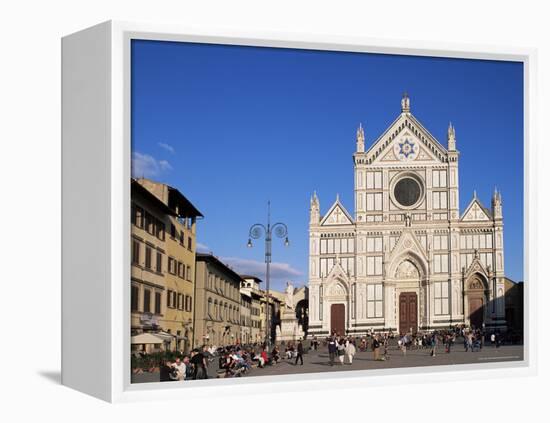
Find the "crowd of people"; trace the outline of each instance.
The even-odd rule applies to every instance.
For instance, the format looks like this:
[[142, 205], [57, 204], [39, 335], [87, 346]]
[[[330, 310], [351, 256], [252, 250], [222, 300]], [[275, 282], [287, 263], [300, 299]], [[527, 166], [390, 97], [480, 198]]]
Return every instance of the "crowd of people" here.
[[275, 365], [284, 360], [295, 365], [303, 365], [304, 346], [301, 340], [296, 343], [285, 344], [283, 355], [276, 344], [269, 352], [265, 344], [242, 345], [238, 344], [220, 347], [206, 345], [199, 349], [192, 350], [190, 355], [185, 354], [172, 360], [163, 360], [160, 369], [160, 381], [179, 381], [205, 379], [214, 376], [208, 374], [210, 364], [217, 360], [218, 364], [215, 377], [239, 377], [254, 367], [262, 368], [268, 365]]
[[[329, 365], [352, 365], [357, 351], [364, 352], [371, 350], [375, 361], [390, 360], [389, 348], [390, 342], [394, 345], [396, 338], [396, 349], [406, 356], [408, 350], [427, 350], [430, 356], [435, 357], [439, 346], [443, 346], [446, 354], [450, 354], [459, 336], [463, 339], [464, 350], [473, 352], [481, 350], [487, 341], [496, 348], [500, 347], [502, 339], [499, 332], [486, 333], [481, 330], [457, 326], [451, 329], [420, 333], [395, 335], [392, 331], [384, 332], [369, 332], [363, 337], [341, 336], [334, 332], [322, 342], [328, 348]], [[172, 361], [166, 360], [162, 363], [160, 370], [160, 381], [178, 381], [204, 379], [214, 376], [208, 374], [209, 365], [217, 359], [218, 363], [215, 377], [240, 377], [254, 367], [262, 368], [269, 365], [276, 365], [284, 360], [293, 365], [303, 365], [306, 348], [302, 340], [296, 342], [283, 343], [268, 350], [265, 344], [242, 345], [238, 344], [223, 347], [207, 346], [192, 350], [190, 354], [179, 357]], [[307, 350], [317, 351], [321, 342], [314, 336], [309, 342]]]

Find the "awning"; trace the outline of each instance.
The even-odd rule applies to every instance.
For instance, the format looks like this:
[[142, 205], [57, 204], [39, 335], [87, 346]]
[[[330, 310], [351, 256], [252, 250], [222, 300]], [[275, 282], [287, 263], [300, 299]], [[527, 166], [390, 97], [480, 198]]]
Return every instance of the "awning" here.
[[169, 333], [165, 332], [160, 331], [162, 332], [156, 332], [155, 331], [154, 336], [161, 338], [164, 342], [171, 342], [175, 337], [176, 336]]
[[131, 344], [161, 344], [165, 341], [163, 339], [157, 336], [150, 333], [143, 333], [138, 335], [134, 336], [131, 337]]

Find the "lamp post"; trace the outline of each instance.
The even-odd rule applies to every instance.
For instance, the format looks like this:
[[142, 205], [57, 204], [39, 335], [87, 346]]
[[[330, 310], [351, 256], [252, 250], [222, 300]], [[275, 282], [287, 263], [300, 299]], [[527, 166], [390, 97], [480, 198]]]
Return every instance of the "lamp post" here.
[[269, 324], [270, 320], [270, 309], [269, 305], [270, 301], [270, 266], [272, 253], [271, 248], [273, 232], [278, 238], [285, 238], [284, 243], [285, 247], [289, 245], [288, 234], [288, 230], [286, 224], [279, 222], [271, 225], [270, 206], [270, 200], [268, 202], [267, 225], [257, 223], [251, 226], [249, 230], [249, 238], [246, 246], [250, 248], [253, 246], [252, 239], [258, 239], [264, 236], [265, 238], [265, 252], [266, 274], [266, 347], [269, 347], [270, 343], [270, 336], [271, 328]]

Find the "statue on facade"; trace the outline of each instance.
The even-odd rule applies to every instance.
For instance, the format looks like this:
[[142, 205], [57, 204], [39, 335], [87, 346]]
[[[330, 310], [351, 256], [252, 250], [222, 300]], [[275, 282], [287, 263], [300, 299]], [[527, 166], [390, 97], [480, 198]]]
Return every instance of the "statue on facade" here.
[[287, 284], [285, 291], [286, 295], [285, 301], [285, 305], [287, 308], [292, 310], [294, 307], [293, 298], [294, 292], [294, 288], [290, 281], [288, 281]]

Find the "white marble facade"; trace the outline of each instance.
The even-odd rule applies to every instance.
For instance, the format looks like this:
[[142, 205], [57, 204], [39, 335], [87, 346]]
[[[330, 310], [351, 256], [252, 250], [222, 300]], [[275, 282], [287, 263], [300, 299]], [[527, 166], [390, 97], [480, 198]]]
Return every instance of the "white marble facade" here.
[[[357, 131], [354, 159], [354, 215], [348, 212], [338, 197], [325, 214], [321, 215], [320, 201], [316, 193], [311, 197], [309, 239], [309, 335], [324, 336], [334, 331], [362, 335], [368, 330], [407, 332], [448, 328], [457, 324], [505, 330], [503, 228], [501, 194], [495, 189], [489, 211], [474, 194], [464, 212], [459, 211], [459, 153], [456, 148], [455, 129], [449, 124], [446, 148], [437, 141], [411, 113], [409, 97], [405, 94], [401, 102], [401, 113], [383, 134], [365, 151], [364, 131], [360, 125]], [[483, 182], [483, 171], [478, 179]]]

